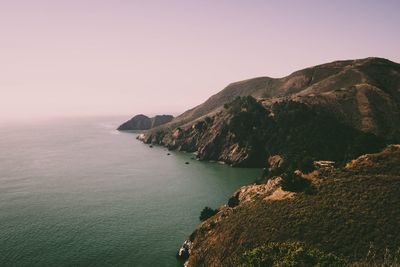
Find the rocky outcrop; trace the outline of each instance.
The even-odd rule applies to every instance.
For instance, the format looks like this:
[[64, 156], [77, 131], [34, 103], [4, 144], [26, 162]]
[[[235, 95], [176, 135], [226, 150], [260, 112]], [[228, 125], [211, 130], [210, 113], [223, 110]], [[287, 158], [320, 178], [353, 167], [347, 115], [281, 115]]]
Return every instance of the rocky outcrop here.
[[240, 266], [240, 260], [245, 251], [272, 242], [300, 241], [334, 254], [343, 256], [349, 263], [364, 260], [372, 242], [375, 249], [376, 259], [381, 258], [388, 250], [394, 251], [400, 247], [400, 229], [398, 225], [400, 218], [400, 197], [398, 193], [400, 189], [400, 174], [399, 170], [400, 154], [400, 145], [392, 145], [378, 153], [363, 156], [349, 163], [345, 168], [335, 169], [327, 175], [319, 176], [316, 184], [317, 192], [313, 194], [288, 192], [283, 190], [280, 184], [281, 178], [276, 177], [263, 184], [244, 186], [234, 193], [233, 197], [239, 201], [232, 207], [226, 205], [218, 209], [218, 213], [205, 221], [194, 230], [190, 237], [190, 254], [185, 265], [190, 267], [211, 266]]
[[199, 119], [190, 126], [180, 127], [171, 130], [160, 128], [156, 128], [149, 133], [145, 133], [137, 138], [147, 143], [153, 143], [165, 146], [173, 150], [180, 150], [195, 153], [200, 160], [222, 161], [232, 166], [243, 167], [267, 167], [265, 171], [269, 175], [278, 175], [285, 167], [302, 169], [307, 165], [312, 166], [312, 162], [318, 159], [331, 160], [340, 162], [367, 152], [374, 152], [382, 148], [384, 141], [372, 134], [367, 134], [344, 124], [320, 107], [311, 106], [293, 101], [285, 101], [273, 104], [270, 108], [263, 106], [261, 102], [249, 96], [236, 99], [226, 104], [222, 110], [212, 116]]
[[257, 184], [245, 186], [242, 187], [237, 191], [233, 194], [238, 198], [239, 201], [238, 204], [243, 204], [243, 203], [257, 200], [261, 199], [265, 199], [269, 196], [273, 194], [280, 186], [281, 181], [281, 177], [275, 177], [267, 180], [266, 183], [261, 184]]
[[273, 155], [275, 156], [270, 156], [268, 159], [268, 164], [270, 169], [268, 170], [272, 171], [281, 168], [283, 164], [284, 160], [282, 156], [278, 155]]
[[[172, 150], [178, 150], [196, 153], [198, 159], [202, 160], [217, 161], [226, 163], [235, 166], [257, 167], [261, 166], [265, 163], [262, 157], [258, 157], [257, 152], [250, 147], [239, 143], [234, 133], [228, 129], [233, 121], [238, 119], [237, 115], [224, 110], [211, 117], [207, 117], [197, 121], [189, 127], [178, 127], [170, 132], [166, 132], [162, 129], [155, 130], [154, 134], [143, 134], [137, 138], [147, 143], [153, 143], [163, 145]], [[254, 99], [251, 98], [252, 104], [258, 105], [259, 109], [257, 113], [251, 116], [263, 116], [267, 115], [266, 110], [261, 107], [260, 104], [256, 104]], [[243, 109], [246, 109], [247, 103], [243, 103]]]
[[187, 259], [189, 258], [191, 251], [192, 246], [192, 242], [189, 240], [185, 240], [181, 247], [178, 251], [176, 257], [177, 255], [178, 260], [184, 262], [184, 266], [187, 266]]
[[128, 121], [119, 126], [118, 130], [124, 131], [122, 130], [148, 130], [164, 124], [169, 122], [173, 119], [173, 115], [157, 115], [154, 117], [150, 118], [142, 114], [140, 114], [135, 116]]
[[[400, 175], [400, 145], [396, 144], [387, 146], [384, 150], [379, 153], [362, 155], [356, 159], [352, 160], [345, 165], [345, 169], [349, 171], [360, 173], [366, 172], [370, 174], [379, 174], [383, 172], [394, 175]], [[387, 168], [388, 164], [392, 167]]]

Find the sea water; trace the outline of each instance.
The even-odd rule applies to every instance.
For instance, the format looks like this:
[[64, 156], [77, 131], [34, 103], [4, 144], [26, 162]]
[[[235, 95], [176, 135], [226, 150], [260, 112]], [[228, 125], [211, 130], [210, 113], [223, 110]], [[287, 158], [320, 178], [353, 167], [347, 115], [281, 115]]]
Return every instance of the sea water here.
[[253, 182], [260, 173], [260, 169], [246, 169], [234, 168], [216, 163], [195, 161], [192, 154], [169, 151], [159, 146], [150, 147], [136, 140], [137, 133], [118, 132], [114, 129], [127, 118], [98, 118], [64, 119], [0, 125], [0, 266], [177, 266], [175, 255], [181, 244], [199, 223], [199, 215], [202, 208], [208, 206], [215, 208], [226, 203], [230, 195], [239, 187]]

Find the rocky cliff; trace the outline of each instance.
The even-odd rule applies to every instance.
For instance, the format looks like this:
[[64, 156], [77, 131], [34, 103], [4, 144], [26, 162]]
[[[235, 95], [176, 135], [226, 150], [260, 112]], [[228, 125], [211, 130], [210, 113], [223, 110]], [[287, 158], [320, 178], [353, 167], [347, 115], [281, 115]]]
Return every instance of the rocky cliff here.
[[322, 251], [336, 254], [348, 263], [369, 260], [375, 263], [382, 262], [387, 255], [395, 255], [400, 245], [400, 212], [398, 208], [400, 204], [400, 164], [400, 145], [391, 145], [379, 153], [366, 155], [349, 162], [345, 167], [331, 170], [327, 173], [316, 171], [306, 175], [302, 174], [302, 178], [310, 182], [315, 191], [306, 191], [290, 192], [284, 189], [281, 177], [274, 177], [260, 184], [241, 187], [232, 197], [228, 204], [219, 208], [218, 213], [205, 221], [195, 229], [186, 243], [190, 245], [187, 249], [190, 253], [186, 266], [262, 266], [265, 265], [240, 264], [250, 256], [253, 263], [263, 262], [261, 256], [266, 244], [284, 244], [289, 241], [299, 241]]
[[340, 121], [324, 109], [318, 106], [311, 106], [295, 101], [283, 101], [266, 107], [259, 101], [250, 96], [237, 98], [233, 101], [224, 105], [223, 109], [214, 115], [197, 121], [190, 127], [178, 127], [169, 133], [159, 129], [155, 134], [144, 134], [139, 137], [145, 142], [165, 145], [170, 149], [176, 149], [196, 153], [199, 159], [204, 160], [223, 161], [234, 166], [257, 167], [266, 167], [268, 158], [275, 155], [281, 155], [285, 160], [285, 165], [281, 168], [292, 168], [307, 169], [314, 160], [332, 160], [339, 163], [365, 153], [377, 151], [384, 146], [384, 139], [370, 133], [366, 133], [352, 127]]
[[150, 118], [142, 114], [140, 114], [135, 116], [126, 122], [122, 124], [118, 127], [118, 130], [148, 130], [159, 126], [167, 123], [173, 120], [173, 116], [171, 115], [157, 115], [154, 117]]
[[[382, 139], [392, 143], [400, 139], [400, 64], [379, 58], [367, 58], [358, 60], [338, 61], [313, 67], [298, 71], [286, 77], [278, 79], [263, 77], [238, 82], [231, 84], [199, 106], [187, 111], [170, 122], [149, 131], [139, 138], [145, 142], [164, 145], [171, 149], [183, 150], [197, 153], [200, 159], [224, 161], [235, 166], [263, 166], [267, 158], [276, 154], [286, 153], [289, 158], [293, 151], [281, 151], [276, 149], [276, 144], [307, 142], [307, 147], [301, 147], [310, 158], [328, 160], [345, 160], [363, 153], [373, 152], [382, 147]], [[253, 96], [259, 107], [247, 103], [244, 96]], [[355, 151], [368, 143], [375, 143], [371, 149]], [[318, 148], [326, 148], [324, 153], [307, 153]], [[293, 102], [304, 104], [310, 109], [294, 107]], [[285, 112], [282, 107], [293, 107], [292, 112]], [[345, 140], [349, 135], [351, 140], [347, 145]], [[304, 141], [297, 137], [299, 132]], [[237, 101], [237, 97], [241, 97], [242, 101]], [[369, 132], [370, 136], [362, 135]], [[306, 138], [312, 135], [316, 138]], [[345, 151], [350, 151], [348, 157]], [[323, 138], [324, 133], [329, 137]]]
[[[180, 251], [180, 256], [188, 257], [187, 266], [271, 266], [271, 251], [292, 251], [295, 259], [300, 251], [309, 251], [300, 258], [326, 262], [318, 266], [343, 266], [343, 261], [348, 263], [365, 260], [367, 255], [374, 264], [377, 257], [382, 260], [387, 251], [395, 251], [400, 247], [399, 230], [400, 179], [399, 174], [400, 146], [393, 145], [379, 153], [387, 144], [400, 142], [400, 64], [379, 58], [368, 58], [356, 60], [338, 61], [301, 70], [281, 79], [261, 77], [231, 84], [199, 106], [185, 112], [170, 122], [150, 130], [138, 136], [143, 142], [163, 145], [169, 148], [196, 153], [200, 160], [223, 161], [233, 166], [264, 167], [264, 172], [260, 183], [240, 188], [216, 214], [201, 224], [190, 236]], [[288, 256], [279, 254], [276, 259]]]

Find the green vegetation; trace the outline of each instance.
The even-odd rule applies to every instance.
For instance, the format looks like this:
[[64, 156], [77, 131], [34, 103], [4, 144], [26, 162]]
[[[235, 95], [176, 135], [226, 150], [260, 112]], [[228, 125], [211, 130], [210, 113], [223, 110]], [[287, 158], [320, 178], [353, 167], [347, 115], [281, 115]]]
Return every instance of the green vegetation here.
[[249, 152], [249, 156], [252, 160], [251, 165], [260, 166], [264, 166], [267, 153], [264, 145], [265, 141], [264, 133], [266, 133], [272, 124], [267, 110], [251, 96], [247, 96], [245, 97], [238, 97], [230, 103], [225, 105], [226, 110], [231, 116], [230, 120], [223, 129], [221, 133], [229, 134], [233, 134], [235, 143], [236, 142], [242, 147], [246, 147]]
[[156, 133], [156, 140], [162, 140], [164, 137], [166, 133], [164, 131], [160, 130], [159, 129]]
[[281, 175], [282, 179], [281, 185], [283, 190], [287, 191], [296, 192], [304, 192], [302, 191], [312, 192], [311, 188], [312, 188], [311, 182], [308, 180], [293, 172], [285, 172], [282, 176]]
[[390, 249], [386, 248], [384, 254], [379, 257], [377, 256], [377, 252], [373, 244], [374, 243], [371, 243], [367, 254], [365, 260], [351, 264], [352, 267], [400, 267], [400, 247], [393, 253]]
[[320, 250], [307, 246], [303, 243], [297, 242], [286, 242], [282, 243], [270, 242], [271, 243], [246, 251], [241, 257], [239, 266], [244, 267], [310, 267], [314, 266], [325, 267], [338, 267], [347, 266], [346, 262], [333, 254], [320, 251]]
[[267, 156], [278, 154], [285, 158], [285, 164], [281, 169], [286, 170], [300, 169], [306, 173], [313, 169], [312, 161], [317, 160], [330, 160], [343, 163], [360, 155], [379, 151], [386, 144], [383, 140], [372, 134], [361, 132], [342, 123], [326, 112], [323, 108], [315, 106], [308, 106], [302, 103], [291, 101], [278, 102], [273, 105], [271, 110], [266, 109], [251, 96], [238, 97], [230, 103], [225, 105], [227, 112], [232, 116], [221, 132], [226, 135], [233, 134], [234, 141], [247, 149], [251, 161], [250, 165], [264, 167]]
[[[216, 225], [211, 233], [207, 228], [196, 230], [196, 241], [197, 247], [191, 256], [194, 263], [201, 263], [205, 266], [214, 264], [218, 266], [237, 266], [232, 264], [233, 259], [240, 258], [245, 252], [272, 242], [283, 243], [293, 240], [301, 242], [325, 252], [333, 253], [351, 263], [356, 263], [360, 266], [397, 266], [393, 265], [381, 265], [385, 262], [395, 262], [395, 256], [400, 245], [400, 163], [400, 146], [390, 146], [382, 152], [359, 159], [356, 163], [352, 164], [352, 168], [336, 169], [325, 176], [320, 177], [317, 194], [298, 193], [292, 198], [276, 201], [266, 201], [262, 198], [256, 198], [252, 201], [246, 202], [235, 207], [235, 210]], [[373, 253], [367, 257], [371, 241], [374, 245]], [[392, 257], [385, 256], [391, 250]], [[208, 242], [215, 239], [219, 242]]]
[[206, 206], [201, 212], [199, 218], [200, 221], [204, 221], [213, 216], [219, 211], [216, 208], [215, 210], [211, 208]]
[[228, 201], [227, 205], [230, 207], [232, 207], [232, 208], [237, 206], [237, 204], [238, 206], [240, 202], [238, 196], [239, 195], [233, 195], [235, 196], [231, 196]]

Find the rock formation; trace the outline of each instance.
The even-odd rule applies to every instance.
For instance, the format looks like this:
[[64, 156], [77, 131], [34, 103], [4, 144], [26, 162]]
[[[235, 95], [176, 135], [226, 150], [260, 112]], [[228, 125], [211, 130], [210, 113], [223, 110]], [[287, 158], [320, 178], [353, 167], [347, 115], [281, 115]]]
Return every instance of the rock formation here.
[[119, 126], [118, 130], [124, 131], [122, 130], [148, 130], [153, 128], [164, 124], [169, 122], [174, 119], [172, 115], [157, 115], [154, 117], [150, 118], [142, 114], [140, 114], [135, 116], [128, 121]]

